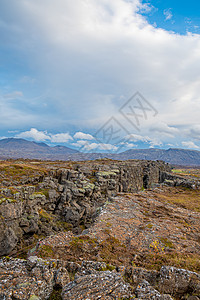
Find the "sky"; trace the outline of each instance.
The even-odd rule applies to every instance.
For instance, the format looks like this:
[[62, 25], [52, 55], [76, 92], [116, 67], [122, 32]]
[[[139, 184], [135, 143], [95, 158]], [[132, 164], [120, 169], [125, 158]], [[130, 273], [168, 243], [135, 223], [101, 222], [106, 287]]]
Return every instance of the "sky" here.
[[0, 11], [0, 138], [15, 137], [55, 145], [59, 144], [85, 152], [119, 152], [134, 148], [180, 148], [200, 150], [200, 42], [200, 1], [120, 0], [33, 0], [1, 0]]

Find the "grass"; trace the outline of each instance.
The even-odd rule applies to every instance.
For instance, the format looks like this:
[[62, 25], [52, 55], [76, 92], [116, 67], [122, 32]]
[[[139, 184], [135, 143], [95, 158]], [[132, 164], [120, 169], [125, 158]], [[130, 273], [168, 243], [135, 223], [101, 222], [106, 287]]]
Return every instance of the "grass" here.
[[30, 180], [30, 178], [33, 178], [37, 176], [41, 176], [45, 174], [47, 174], [47, 172], [44, 168], [39, 165], [33, 165], [29, 162], [25, 162], [25, 161], [21, 164], [17, 164], [17, 161], [13, 162], [14, 161], [3, 161], [1, 162], [0, 163], [0, 180], [7, 181], [12, 184], [13, 181], [17, 182], [21, 182], [23, 180], [21, 179], [27, 178], [27, 180]]
[[166, 189], [165, 193], [157, 193], [156, 195], [159, 200], [170, 203], [171, 204], [187, 209], [197, 212], [200, 212], [200, 190], [193, 190], [185, 188], [174, 188], [170, 187], [170, 189]]
[[179, 268], [183, 268], [191, 271], [198, 272], [200, 271], [200, 259], [199, 255], [192, 253], [194, 254], [186, 254], [180, 253], [173, 251], [174, 252], [164, 253], [145, 253], [142, 255], [142, 259], [135, 262], [133, 263], [138, 267], [140, 267], [148, 269], [157, 270], [159, 271], [162, 266], [165, 265], [173, 266]]
[[195, 169], [188, 169], [184, 168], [186, 169], [172, 169], [172, 171], [173, 173], [185, 176], [189, 176], [193, 177], [200, 178], [200, 170], [199, 168]]

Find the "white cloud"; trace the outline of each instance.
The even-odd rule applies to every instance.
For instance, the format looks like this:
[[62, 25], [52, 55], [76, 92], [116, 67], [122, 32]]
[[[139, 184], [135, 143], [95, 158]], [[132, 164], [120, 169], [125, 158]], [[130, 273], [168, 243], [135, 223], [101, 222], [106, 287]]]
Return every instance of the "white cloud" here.
[[158, 147], [162, 146], [162, 141], [157, 138], [152, 138], [148, 136], [143, 136], [135, 134], [131, 134], [126, 136], [126, 140], [130, 142], [141, 142], [149, 144], [149, 147], [154, 148], [156, 146], [160, 146]]
[[96, 149], [94, 150], [109, 151], [117, 151], [118, 149], [118, 147], [114, 145], [108, 144], [104, 144], [93, 143], [89, 144], [86, 144], [83, 149], [83, 150], [90, 151]]
[[89, 143], [89, 141], [85, 140], [80, 140], [76, 141], [76, 143], [72, 143], [73, 146], [76, 147], [83, 147], [84, 145], [88, 145]]
[[171, 8], [167, 9], [166, 8], [163, 12], [164, 16], [165, 16], [165, 20], [171, 20], [173, 16], [172, 11], [171, 13]]
[[16, 137], [21, 138], [29, 138], [33, 139], [38, 142], [43, 141], [50, 140], [50, 138], [47, 134], [47, 133], [43, 131], [39, 131], [35, 128], [31, 128], [30, 131], [26, 131], [16, 135]]
[[133, 149], [131, 148], [135, 148], [139, 146], [136, 144], [126, 142], [122, 142], [121, 144], [120, 142], [120, 146], [122, 146], [129, 149], [129, 148]]
[[186, 142], [182, 142], [182, 145], [187, 148], [192, 149], [200, 149], [200, 147], [195, 144], [194, 142], [190, 141], [184, 141]]
[[165, 135], [168, 137], [174, 138], [179, 132], [179, 129], [175, 127], [167, 125], [166, 123], [162, 122], [158, 122], [154, 124], [150, 127], [150, 131], [155, 132], [161, 134], [162, 137], [163, 133]]
[[92, 136], [92, 135], [81, 132], [76, 132], [74, 136], [75, 139], [92, 140], [95, 138]]
[[84, 140], [80, 140], [75, 143], [72, 143], [72, 146], [77, 147], [81, 150], [79, 151], [88, 151], [88, 152], [93, 150], [98, 151], [117, 151], [118, 149], [118, 147], [114, 145], [110, 144], [98, 143], [94, 143], [96, 142], [90, 143], [92, 142]]
[[38, 142], [43, 141], [49, 141], [53, 143], [65, 143], [73, 139], [69, 134], [69, 133], [49, 134], [45, 131], [40, 131], [35, 128], [32, 128], [28, 131], [22, 132], [16, 135], [15, 137], [20, 138], [28, 138], [32, 139]]
[[126, 140], [136, 142], [140, 141], [144, 142], [148, 142], [150, 139], [151, 138], [147, 137], [135, 134], [129, 134], [131, 135], [127, 135], [126, 138], [125, 136]]
[[73, 138], [71, 137], [69, 133], [62, 133], [58, 134], [50, 134], [50, 138], [52, 143], [65, 143], [71, 140], [73, 140]]

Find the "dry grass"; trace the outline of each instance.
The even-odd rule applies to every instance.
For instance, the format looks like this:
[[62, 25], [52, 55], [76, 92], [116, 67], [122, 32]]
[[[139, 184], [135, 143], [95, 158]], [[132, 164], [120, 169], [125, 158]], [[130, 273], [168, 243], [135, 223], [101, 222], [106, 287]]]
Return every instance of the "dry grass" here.
[[187, 209], [197, 212], [200, 212], [200, 190], [194, 190], [183, 188], [175, 188], [169, 187], [171, 188], [166, 188], [164, 192], [156, 192], [155, 194], [156, 198], [160, 201], [162, 201]]

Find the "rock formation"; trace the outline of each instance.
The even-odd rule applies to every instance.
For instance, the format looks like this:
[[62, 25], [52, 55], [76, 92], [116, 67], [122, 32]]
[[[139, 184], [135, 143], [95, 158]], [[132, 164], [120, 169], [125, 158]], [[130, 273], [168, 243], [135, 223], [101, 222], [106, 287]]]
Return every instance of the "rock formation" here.
[[[176, 176], [170, 172], [170, 166], [160, 161], [126, 161], [99, 160], [95, 161], [71, 163], [63, 168], [50, 163], [48, 169], [34, 167], [34, 173], [29, 167], [12, 164], [2, 167], [0, 177], [0, 256], [5, 256], [0, 259], [0, 300], [14, 300], [77, 299], [90, 300], [103, 299], [173, 300], [200, 300], [200, 276], [198, 272], [200, 267], [198, 260], [200, 252], [199, 241], [199, 221], [200, 211], [196, 210], [191, 210], [182, 205], [176, 206], [165, 198], [170, 192], [175, 194], [179, 192], [178, 188], [182, 188], [184, 193], [191, 191], [190, 196], [198, 200], [199, 179]], [[12, 178], [12, 182], [7, 176], [7, 172]], [[26, 253], [26, 259], [20, 258]], [[176, 267], [169, 263], [174, 262]], [[192, 271], [186, 270], [188, 266]]]
[[49, 235], [61, 230], [73, 228], [74, 232], [79, 233], [82, 227], [87, 228], [92, 224], [100, 209], [108, 198], [115, 196], [119, 192], [132, 192], [147, 188], [156, 183], [160, 182], [164, 172], [170, 170], [169, 166], [161, 162], [130, 161], [122, 162], [109, 161], [99, 162], [98, 161], [85, 164], [73, 164], [71, 169], [58, 169], [50, 170], [47, 175], [31, 178], [31, 185], [30, 183], [30, 177], [23, 181], [23, 185], [18, 184], [2, 188], [0, 202], [0, 255], [7, 255], [18, 245], [25, 240], [25, 247], [32, 243], [34, 234], [41, 236]]

